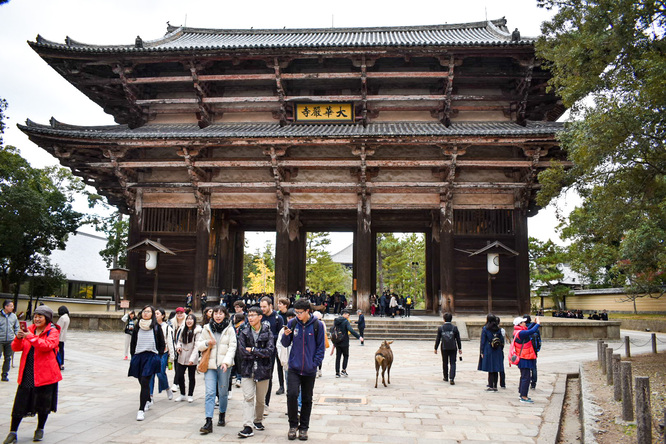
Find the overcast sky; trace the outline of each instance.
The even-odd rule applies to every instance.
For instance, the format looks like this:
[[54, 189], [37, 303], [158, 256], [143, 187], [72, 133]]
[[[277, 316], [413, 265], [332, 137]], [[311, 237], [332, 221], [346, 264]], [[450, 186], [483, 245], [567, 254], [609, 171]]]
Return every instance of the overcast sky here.
[[[167, 23], [192, 27], [237, 29], [258, 28], [327, 28], [449, 24], [480, 21], [505, 17], [510, 31], [517, 27], [523, 36], [538, 36], [540, 23], [551, 16], [551, 12], [538, 8], [535, 0], [479, 0], [451, 1], [413, 0], [400, 2], [341, 0], [327, 2], [294, 0], [283, 2], [256, 0], [247, 2], [226, 0], [188, 2], [172, 0], [12, 0], [0, 7], [0, 29], [2, 33], [2, 50], [0, 54], [0, 96], [9, 102], [4, 143], [18, 147], [23, 155], [35, 168], [58, 163], [53, 157], [33, 144], [15, 126], [28, 118], [39, 123], [47, 123], [52, 116], [62, 122], [80, 125], [95, 125], [114, 124], [113, 119], [50, 68], [25, 42], [34, 41], [38, 33], [49, 41], [64, 42], [66, 36], [80, 42], [95, 44], [132, 44], [138, 34], [146, 41], [159, 38], [165, 34]], [[547, 208], [529, 220], [530, 235], [541, 239], [556, 238], [554, 208]], [[333, 236], [332, 251], [343, 249], [351, 240], [351, 236]], [[264, 245], [265, 238], [252, 235], [251, 249]], [[563, 207], [563, 198], [558, 204]]]

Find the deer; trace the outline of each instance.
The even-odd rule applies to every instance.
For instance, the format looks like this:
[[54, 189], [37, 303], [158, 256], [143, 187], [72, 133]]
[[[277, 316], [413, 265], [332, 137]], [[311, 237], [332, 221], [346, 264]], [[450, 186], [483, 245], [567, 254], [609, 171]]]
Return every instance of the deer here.
[[378, 382], [379, 370], [381, 366], [382, 372], [382, 382], [385, 388], [387, 387], [387, 383], [385, 379], [385, 372], [388, 370], [387, 380], [390, 385], [390, 370], [392, 365], [393, 359], [393, 354], [390, 345], [394, 341], [388, 341], [384, 340], [375, 354], [375, 359], [376, 377], [375, 388], [377, 388]]

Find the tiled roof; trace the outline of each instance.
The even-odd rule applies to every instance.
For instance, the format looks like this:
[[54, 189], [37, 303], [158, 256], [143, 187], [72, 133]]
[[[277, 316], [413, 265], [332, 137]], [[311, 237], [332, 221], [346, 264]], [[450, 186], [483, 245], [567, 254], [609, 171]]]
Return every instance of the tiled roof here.
[[259, 123], [214, 124], [202, 129], [195, 124], [153, 124], [130, 130], [126, 125], [94, 126], [87, 127], [64, 124], [51, 119], [51, 125], [41, 125], [28, 120], [25, 125], [17, 125], [21, 130], [29, 134], [74, 137], [88, 139], [126, 140], [137, 139], [195, 139], [218, 138], [285, 138], [316, 137], [320, 138], [337, 137], [363, 138], [368, 137], [433, 136], [476, 136], [480, 135], [501, 136], [544, 135], [555, 134], [563, 129], [563, 124], [556, 122], [527, 122], [525, 127], [512, 122], [469, 122], [453, 123], [448, 127], [440, 123], [420, 123], [416, 122], [398, 123], [372, 123], [364, 127], [359, 124], [320, 124], [290, 125], [281, 127], [277, 124]]
[[198, 50], [221, 50], [279, 48], [344, 48], [367, 47], [458, 46], [493, 46], [534, 44], [534, 38], [523, 38], [512, 42], [512, 33], [506, 26], [506, 20], [502, 18], [498, 20], [460, 24], [370, 28], [277, 29], [239, 30], [208, 29], [181, 27], [169, 27], [166, 35], [160, 39], [127, 45], [94, 45], [78, 42], [67, 37], [65, 44], [48, 41], [39, 35], [33, 46], [56, 49], [64, 49], [76, 52], [144, 52]]

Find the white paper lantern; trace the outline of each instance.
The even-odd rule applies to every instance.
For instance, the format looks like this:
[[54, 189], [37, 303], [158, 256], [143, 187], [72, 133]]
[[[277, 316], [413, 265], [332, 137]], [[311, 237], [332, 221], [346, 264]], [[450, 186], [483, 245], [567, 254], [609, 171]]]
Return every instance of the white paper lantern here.
[[493, 275], [497, 274], [499, 271], [499, 254], [497, 253], [488, 253], [487, 256], [487, 267], [488, 273], [492, 274]]
[[157, 251], [153, 250], [147, 250], [146, 253], [145, 265], [147, 270], [154, 270], [157, 266]]

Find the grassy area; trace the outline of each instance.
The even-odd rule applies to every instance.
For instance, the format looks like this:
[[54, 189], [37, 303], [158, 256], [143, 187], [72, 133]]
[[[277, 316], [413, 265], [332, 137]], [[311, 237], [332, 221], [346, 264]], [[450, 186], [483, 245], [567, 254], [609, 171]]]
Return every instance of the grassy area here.
[[638, 314], [630, 313], [609, 313], [609, 319], [616, 320], [626, 319], [647, 320], [657, 319], [662, 320], [666, 319], [666, 314], [642, 313], [636, 313]]

